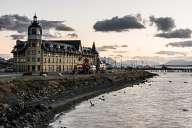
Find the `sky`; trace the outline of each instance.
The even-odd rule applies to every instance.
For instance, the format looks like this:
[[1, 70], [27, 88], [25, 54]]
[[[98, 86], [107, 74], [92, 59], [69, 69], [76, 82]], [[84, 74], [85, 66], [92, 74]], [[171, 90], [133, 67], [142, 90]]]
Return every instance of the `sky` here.
[[[181, 59], [190, 60], [192, 57], [192, 41], [191, 36], [192, 22], [191, 9], [192, 1], [190, 0], [0, 0], [0, 56], [4, 56], [9, 55], [16, 42], [16, 38], [19, 34], [21, 40], [26, 40], [27, 28], [21, 31], [18, 26], [10, 27], [12, 22], [5, 22], [3, 16], [7, 15], [7, 19], [12, 18], [14, 22], [16, 16], [27, 17], [27, 21], [32, 19], [33, 15], [36, 13], [40, 22], [48, 24], [44, 27], [44, 39], [81, 39], [83, 46], [91, 46], [94, 41], [101, 57], [110, 57], [114, 58], [119, 56], [123, 56], [123, 59], [146, 59], [158, 61], [163, 61], [171, 59]], [[53, 24], [51, 21], [59, 21]], [[19, 19], [22, 24], [24, 22]]]

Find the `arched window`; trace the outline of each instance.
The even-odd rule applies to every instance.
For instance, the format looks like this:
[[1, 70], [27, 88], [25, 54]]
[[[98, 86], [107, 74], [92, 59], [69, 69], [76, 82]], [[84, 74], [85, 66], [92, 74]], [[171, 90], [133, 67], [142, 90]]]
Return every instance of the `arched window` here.
[[32, 31], [32, 35], [36, 35], [37, 33], [36, 29], [32, 28], [31, 33]]

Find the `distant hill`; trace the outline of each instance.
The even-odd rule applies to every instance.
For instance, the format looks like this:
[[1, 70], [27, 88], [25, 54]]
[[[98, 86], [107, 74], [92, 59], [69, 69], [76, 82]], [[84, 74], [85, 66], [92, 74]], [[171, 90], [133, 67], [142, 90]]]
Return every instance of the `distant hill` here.
[[12, 55], [10, 54], [1, 54], [0, 52], [0, 57], [6, 59], [12, 58]]
[[169, 61], [166, 63], [164, 64], [167, 65], [192, 65], [192, 61], [180, 60], [173, 60]]

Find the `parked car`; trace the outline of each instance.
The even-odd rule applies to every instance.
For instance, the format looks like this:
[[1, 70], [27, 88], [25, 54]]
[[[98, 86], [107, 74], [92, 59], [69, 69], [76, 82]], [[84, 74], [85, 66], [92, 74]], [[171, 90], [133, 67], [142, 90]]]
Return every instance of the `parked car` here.
[[6, 69], [5, 68], [1, 68], [0, 71], [1, 72], [5, 72]]
[[95, 73], [96, 71], [96, 66], [95, 65], [91, 65], [90, 68], [90, 73]]
[[13, 69], [11, 67], [7, 67], [5, 70], [5, 72], [13, 72]]

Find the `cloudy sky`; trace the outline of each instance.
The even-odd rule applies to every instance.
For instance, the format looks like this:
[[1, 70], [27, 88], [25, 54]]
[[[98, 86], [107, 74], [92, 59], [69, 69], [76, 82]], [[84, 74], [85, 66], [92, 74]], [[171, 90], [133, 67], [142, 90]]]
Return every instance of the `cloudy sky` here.
[[188, 59], [192, 58], [192, 41], [191, 36], [192, 22], [191, 9], [192, 1], [190, 0], [30, 0], [0, 0], [0, 55], [5, 55], [9, 54], [17, 39], [26, 40], [27, 28], [35, 12], [36, 13], [43, 28], [43, 39], [81, 39], [84, 46], [91, 46], [94, 40], [101, 56], [109, 56], [114, 57], [122, 55], [124, 59], [136, 58], [143, 59], [148, 59], [161, 61], [172, 58], [177, 59]]

